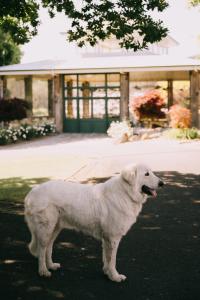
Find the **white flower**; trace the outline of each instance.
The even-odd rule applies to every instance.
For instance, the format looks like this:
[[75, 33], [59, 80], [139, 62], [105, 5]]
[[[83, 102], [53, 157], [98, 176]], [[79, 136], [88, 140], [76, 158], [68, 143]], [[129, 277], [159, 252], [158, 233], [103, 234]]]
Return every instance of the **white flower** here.
[[123, 121], [121, 122], [117, 121], [115, 122], [113, 121], [110, 126], [108, 130], [107, 131], [108, 136], [115, 138], [118, 138], [124, 135], [125, 134], [127, 134], [128, 137], [131, 137], [133, 134], [133, 129], [128, 121]]

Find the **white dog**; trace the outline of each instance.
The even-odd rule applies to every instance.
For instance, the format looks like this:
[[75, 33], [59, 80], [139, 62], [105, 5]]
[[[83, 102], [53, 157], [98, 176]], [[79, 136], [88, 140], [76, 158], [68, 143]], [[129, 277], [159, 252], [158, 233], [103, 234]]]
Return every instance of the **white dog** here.
[[90, 235], [102, 241], [103, 253], [103, 271], [112, 280], [118, 282], [122, 281], [127, 278], [123, 275], [118, 273], [116, 269], [116, 256], [119, 243], [121, 239], [135, 222], [148, 196], [156, 197], [156, 189], [164, 184], [146, 165], [134, 165], [126, 168], [118, 175], [105, 182], [94, 185], [56, 180], [49, 181], [34, 188], [30, 191], [25, 200], [25, 218], [31, 233], [32, 239], [29, 245], [29, 249], [32, 255], [38, 257], [39, 263], [39, 275], [48, 277], [52, 273], [47, 269], [56, 270], [61, 265], [52, 261], [52, 249], [54, 241], [63, 228], [74, 229]]

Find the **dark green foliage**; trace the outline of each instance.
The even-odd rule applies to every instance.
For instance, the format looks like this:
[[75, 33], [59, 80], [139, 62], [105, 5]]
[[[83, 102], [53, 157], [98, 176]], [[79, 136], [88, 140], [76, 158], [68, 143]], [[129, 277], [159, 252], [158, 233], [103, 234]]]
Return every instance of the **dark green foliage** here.
[[189, 0], [189, 2], [192, 6], [196, 6], [200, 4], [200, 0]]
[[11, 37], [9, 33], [5, 33], [0, 27], [0, 66], [6, 65], [19, 63], [20, 62], [21, 54], [22, 54], [18, 45], [15, 44]]
[[[148, 43], [153, 43], [161, 40], [167, 33], [167, 29], [163, 26], [163, 22], [159, 20], [154, 20], [150, 13], [155, 10], [162, 12], [168, 5], [167, 0], [120, 0], [116, 1], [112, 0], [85, 0], [76, 2], [73, 0], [41, 0], [42, 5], [47, 8], [51, 17], [55, 16], [56, 12], [64, 12], [67, 17], [71, 19], [72, 22], [70, 31], [68, 29], [67, 37], [70, 42], [75, 41], [80, 48], [88, 43], [93, 46], [100, 40], [104, 40], [112, 36], [116, 37], [121, 47], [128, 49], [133, 49], [134, 51], [148, 47]], [[15, 42], [22, 44], [30, 40], [37, 32], [37, 27], [39, 23], [39, 19], [38, 14], [39, 6], [36, 1], [30, 0], [24, 1], [10, 0], [12, 1], [0, 0], [0, 5], [1, 9], [0, 16], [0, 26], [11, 34]]]
[[27, 110], [30, 109], [30, 103], [24, 100], [16, 98], [12, 98], [14, 99], [0, 99], [0, 121], [5, 121], [20, 120], [27, 117]]
[[172, 128], [165, 132], [164, 135], [169, 138], [176, 139], [189, 139], [187, 140], [194, 139], [199, 139], [200, 137], [200, 133], [198, 129], [196, 128]]
[[92, 47], [100, 40], [104, 40], [112, 36], [115, 36], [119, 42], [120, 46], [127, 49], [132, 49], [136, 51], [140, 49], [147, 48], [148, 43], [159, 41], [167, 35], [167, 29], [163, 26], [163, 22], [159, 20], [156, 21], [150, 16], [150, 12], [156, 9], [161, 12], [169, 5], [166, 0], [136, 0], [134, 1], [130, 0], [112, 1], [106, 0], [96, 1], [88, 0], [82, 1], [82, 6], [79, 10], [74, 6], [74, 1], [66, 0], [61, 1], [43, 0], [43, 5], [49, 9], [49, 13], [53, 17], [57, 11], [64, 11], [67, 16], [72, 19], [72, 29], [68, 31], [68, 40], [77, 42], [78, 46], [82, 47], [88, 42]]
[[26, 0], [21, 1], [15, 0], [0, 0], [0, 27], [6, 32], [10, 33], [14, 42], [18, 44], [23, 44], [29, 41], [31, 37], [37, 33], [37, 27], [39, 23], [39, 16], [38, 14], [39, 6], [36, 1], [32, 0]]

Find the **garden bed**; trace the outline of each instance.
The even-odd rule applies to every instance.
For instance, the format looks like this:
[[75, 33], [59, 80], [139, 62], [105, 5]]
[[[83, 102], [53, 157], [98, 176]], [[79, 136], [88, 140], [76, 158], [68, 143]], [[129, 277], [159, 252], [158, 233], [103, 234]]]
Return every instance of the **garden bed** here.
[[55, 124], [52, 122], [40, 122], [40, 125], [37, 121], [37, 124], [36, 122], [32, 124], [26, 120], [24, 120], [23, 123], [18, 121], [12, 122], [6, 125], [3, 126], [5, 127], [0, 128], [0, 145], [5, 145], [15, 143], [20, 141], [24, 141], [34, 139], [40, 137], [46, 136], [56, 132]]

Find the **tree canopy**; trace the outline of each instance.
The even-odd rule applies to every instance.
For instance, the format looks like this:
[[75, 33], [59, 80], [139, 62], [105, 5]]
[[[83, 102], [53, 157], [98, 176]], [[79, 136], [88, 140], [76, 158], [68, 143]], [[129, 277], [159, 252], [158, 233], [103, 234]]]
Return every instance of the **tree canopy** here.
[[0, 27], [0, 66], [18, 63], [20, 62], [20, 59], [22, 54], [19, 47], [14, 43], [12, 38], [9, 33], [5, 33]]
[[189, 0], [189, 1], [192, 6], [196, 6], [200, 4], [200, 0]]
[[4, 0], [0, 0], [0, 28], [2, 28], [4, 32], [9, 32], [15, 43], [19, 44], [23, 44], [29, 41], [37, 32], [37, 28], [39, 24], [39, 5], [36, 1], [32, 0], [8, 0], [10, 1]]
[[67, 17], [71, 20], [71, 27], [67, 34], [67, 39], [71, 42], [76, 42], [79, 47], [89, 43], [92, 47], [100, 40], [104, 40], [112, 36], [116, 37], [121, 47], [128, 49], [138, 50], [147, 47], [148, 43], [153, 43], [159, 41], [167, 35], [167, 29], [161, 20], [155, 20], [150, 13], [155, 10], [162, 12], [168, 5], [167, 0], [85, 0], [81, 1], [71, 0], [43, 0], [39, 1], [29, 0], [9, 0], [0, 0], [0, 27], [4, 30], [10, 33], [14, 41], [19, 44], [23, 44], [29, 41], [33, 36], [37, 34], [37, 29], [40, 22], [39, 17], [39, 11], [40, 5], [48, 9], [50, 16], [54, 17], [57, 12], [64, 12]]

